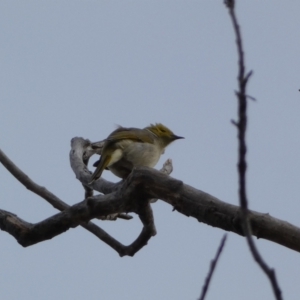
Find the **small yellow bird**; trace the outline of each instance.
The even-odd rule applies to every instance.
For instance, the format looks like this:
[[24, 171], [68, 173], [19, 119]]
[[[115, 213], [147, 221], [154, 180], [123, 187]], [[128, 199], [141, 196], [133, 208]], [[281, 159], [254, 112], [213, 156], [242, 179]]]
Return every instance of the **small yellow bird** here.
[[158, 123], [159, 124], [151, 125], [143, 129], [119, 127], [108, 136], [104, 143], [101, 157], [94, 165], [96, 169], [92, 175], [90, 184], [99, 178], [100, 178], [104, 169], [108, 169], [117, 176], [124, 179], [129, 175], [134, 167], [141, 166], [154, 167], [167, 146], [175, 140], [184, 138], [174, 134], [172, 131], [162, 124]]

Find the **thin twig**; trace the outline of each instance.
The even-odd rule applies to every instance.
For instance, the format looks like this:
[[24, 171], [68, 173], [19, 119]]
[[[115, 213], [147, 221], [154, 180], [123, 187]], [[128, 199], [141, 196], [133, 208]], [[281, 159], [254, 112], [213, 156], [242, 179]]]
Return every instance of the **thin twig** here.
[[227, 234], [224, 234], [219, 246], [215, 257], [211, 262], [209, 271], [207, 276], [205, 280], [204, 286], [203, 286], [201, 295], [199, 299], [200, 300], [204, 300], [210, 283], [213, 273], [217, 264], [218, 260], [226, 242]]
[[241, 34], [234, 8], [235, 4], [235, 0], [225, 0], [225, 4], [228, 8], [233, 25], [236, 38], [236, 42], [238, 54], [238, 65], [239, 69], [238, 74], [238, 80], [239, 90], [236, 94], [238, 99], [238, 115], [239, 119], [237, 123], [239, 148], [238, 155], [239, 193], [240, 204], [242, 215], [243, 229], [251, 252], [255, 260], [259, 265], [269, 279], [273, 289], [274, 294], [277, 300], [282, 300], [282, 294], [276, 278], [275, 270], [268, 267], [268, 266], [258, 251], [252, 238], [251, 233], [251, 225], [249, 221], [249, 215], [246, 188], [246, 174], [247, 166], [246, 155], [247, 149], [246, 140], [247, 118], [247, 97], [246, 88], [248, 81], [252, 74], [252, 70], [245, 75], [245, 69], [244, 54]]

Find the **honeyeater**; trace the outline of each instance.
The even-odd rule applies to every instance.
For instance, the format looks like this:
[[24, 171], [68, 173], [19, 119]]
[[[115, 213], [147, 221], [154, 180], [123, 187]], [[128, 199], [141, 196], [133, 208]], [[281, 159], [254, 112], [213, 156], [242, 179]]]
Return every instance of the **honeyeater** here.
[[100, 178], [104, 169], [107, 169], [117, 176], [124, 179], [128, 176], [134, 167], [141, 166], [154, 167], [167, 146], [175, 140], [184, 138], [174, 134], [169, 128], [160, 123], [156, 123], [142, 129], [136, 128], [125, 128], [120, 126], [109, 135], [104, 141], [101, 158], [93, 165], [97, 168], [92, 175], [90, 184], [99, 178]]

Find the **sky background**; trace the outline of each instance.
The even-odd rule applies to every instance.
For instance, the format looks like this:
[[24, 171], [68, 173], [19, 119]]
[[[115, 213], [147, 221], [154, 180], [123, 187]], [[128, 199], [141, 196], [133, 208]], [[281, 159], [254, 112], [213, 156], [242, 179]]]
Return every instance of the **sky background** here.
[[[69, 165], [70, 139], [79, 136], [95, 141], [104, 139], [118, 125], [143, 128], [153, 122], [161, 122], [186, 139], [177, 141], [168, 148], [156, 167], [160, 169], [166, 158], [172, 158], [174, 167], [172, 176], [232, 204], [238, 204], [237, 191], [237, 149], [236, 130], [229, 120], [236, 119], [237, 105], [234, 91], [237, 87], [237, 59], [234, 34], [228, 13], [222, 1], [86, 1], [0, 1], [0, 148], [31, 178], [71, 205], [83, 200], [84, 192]], [[158, 234], [136, 256], [120, 258], [116, 252], [82, 228], [76, 228], [50, 240], [24, 249], [7, 233], [0, 231], [1, 256], [0, 287], [2, 299], [90, 299], [146, 299], [198, 299], [211, 260], [214, 256], [224, 232], [172, 211], [172, 207], [159, 200], [153, 207]], [[300, 30], [300, 1], [238, 1], [237, 12], [242, 31], [248, 70], [254, 70], [247, 92], [258, 101], [249, 101], [248, 160], [248, 194], [250, 208], [273, 216], [299, 226], [300, 112]], [[268, 280], [253, 260], [243, 238], [230, 232], [227, 243], [215, 273], [206, 299], [274, 299]], [[0, 165], [0, 208], [14, 213], [28, 222], [38, 222], [58, 212], [47, 202], [29, 191]], [[300, 254], [277, 244], [262, 240], [256, 240], [258, 248], [269, 265], [275, 268], [284, 299], [300, 299]], [[133, 220], [112, 222], [94, 221], [125, 244], [132, 243], [142, 228], [135, 215]], [[119, 180], [107, 171], [102, 176], [113, 181]]]

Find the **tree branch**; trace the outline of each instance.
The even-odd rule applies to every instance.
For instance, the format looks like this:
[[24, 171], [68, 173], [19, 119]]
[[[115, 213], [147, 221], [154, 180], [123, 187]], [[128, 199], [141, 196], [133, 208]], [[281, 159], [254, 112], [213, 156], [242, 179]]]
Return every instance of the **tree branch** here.
[[[0, 228], [15, 237], [18, 242], [25, 247], [50, 239], [64, 232], [70, 228], [73, 228], [98, 216], [99, 215], [104, 216], [109, 214], [129, 211], [132, 209], [138, 213], [144, 226], [142, 231], [138, 238], [129, 246], [125, 246], [110, 237], [106, 234], [106, 238], [110, 240], [112, 248], [116, 250], [120, 256], [128, 255], [132, 256], [144, 246], [152, 236], [156, 234], [151, 207], [146, 201], [139, 201], [139, 206], [132, 205], [132, 199], [130, 198], [135, 192], [125, 195], [121, 191], [106, 195], [99, 195], [95, 197], [89, 198], [49, 218], [35, 224], [29, 223], [19, 218], [14, 214], [0, 209]], [[124, 195], [124, 198], [120, 197]]]
[[[48, 233], [44, 228], [43, 223], [33, 224], [26, 222], [15, 215], [5, 211], [1, 211], [1, 229], [5, 230], [15, 237], [21, 245], [28, 246], [51, 238], [73, 226], [69, 222], [66, 228], [58, 224], [57, 232], [50, 229]], [[128, 246], [124, 246], [98, 226], [91, 222], [78, 224], [76, 226], [80, 225], [92, 233], [115, 250], [122, 256], [127, 255], [133, 256], [139, 250], [146, 245], [148, 240], [156, 233], [151, 208], [150, 206], [146, 209], [139, 211], [140, 218], [142, 218], [144, 227], [140, 235], [135, 242]], [[67, 210], [70, 206], [58, 198], [44, 187], [38, 185], [33, 181], [12, 162], [0, 148], [0, 161], [13, 176], [28, 189], [43, 198], [55, 208], [61, 211]], [[82, 169], [78, 174], [79, 178], [83, 174], [84, 179], [87, 173], [89, 177], [91, 173], [86, 166], [91, 155], [96, 153], [101, 155], [101, 146], [104, 142], [98, 142], [91, 145], [90, 140], [76, 139], [72, 141], [76, 147], [77, 144], [81, 146], [75, 148], [70, 154], [72, 165], [79, 164]], [[101, 188], [106, 194], [118, 189], [121, 185], [121, 182], [116, 184], [101, 179]], [[131, 219], [132, 217], [123, 213], [115, 213], [108, 215], [103, 215], [96, 218], [104, 220], [115, 220], [116, 218]], [[168, 174], [172, 172], [172, 164], [171, 160], [167, 160], [161, 171]], [[83, 183], [86, 190], [86, 196], [91, 188]], [[46, 222], [47, 226], [52, 226], [50, 222]], [[93, 192], [89, 192], [89, 195], [92, 196]], [[142, 217], [145, 213], [146, 217]]]
[[222, 253], [226, 240], [227, 236], [228, 235], [224, 234], [219, 246], [215, 257], [211, 262], [209, 271], [204, 284], [201, 295], [199, 299], [200, 300], [204, 300], [210, 283], [212, 276], [216, 266], [221, 253]]
[[226, 0], [225, 3], [229, 12], [233, 26], [236, 38], [236, 43], [238, 54], [238, 82], [239, 90], [236, 94], [238, 99], [238, 113], [239, 119], [237, 123], [239, 149], [238, 156], [239, 191], [239, 195], [242, 218], [242, 227], [245, 233], [248, 244], [253, 257], [269, 279], [272, 286], [275, 297], [279, 300], [282, 299], [281, 289], [280, 288], [276, 278], [275, 270], [270, 268], [266, 263], [260, 254], [251, 236], [252, 226], [249, 217], [248, 203], [246, 189], [246, 179], [247, 163], [246, 158], [247, 148], [246, 141], [247, 119], [247, 99], [248, 97], [246, 92], [247, 84], [252, 73], [252, 70], [246, 74], [245, 69], [245, 63], [242, 39], [240, 29], [235, 12], [235, 0]]
[[[72, 227], [83, 226], [88, 221], [96, 217], [117, 213], [123, 213], [132, 212], [141, 213], [141, 210], [136, 203], [143, 202], [147, 205], [147, 201], [154, 198], [163, 200], [173, 206], [175, 210], [187, 216], [194, 217], [200, 222], [242, 235], [244, 235], [242, 227], [242, 216], [239, 206], [232, 205], [221, 201], [214, 197], [204, 192], [187, 185], [180, 181], [164, 174], [156, 170], [148, 168], [136, 168], [122, 184], [118, 183], [116, 185], [115, 191], [106, 195], [99, 195], [88, 198], [87, 200], [68, 208], [64, 211], [45, 220], [36, 224], [28, 224], [24, 228], [25, 232], [34, 226], [36, 230], [42, 228], [49, 227], [46, 236], [46, 231], [41, 231], [39, 237], [37, 237], [39, 233], [35, 232], [36, 237], [32, 239], [29, 234], [27, 236], [30, 241], [24, 241], [24, 237], [18, 237], [22, 234], [18, 230], [19, 226], [15, 226], [15, 232], [11, 229], [19, 218], [14, 215], [7, 215], [7, 212], [1, 210], [0, 225], [1, 229], [8, 232], [14, 236], [24, 247], [53, 237]], [[287, 222], [274, 218], [267, 214], [249, 211], [249, 219], [252, 229], [252, 235], [269, 240], [294, 250], [300, 252], [300, 228], [292, 225]], [[103, 235], [99, 238], [108, 244], [107, 239], [107, 235], [110, 241], [109, 245], [121, 255], [132, 255], [131, 245], [125, 246], [115, 240], [104, 232], [99, 228]], [[148, 216], [148, 222], [142, 232], [151, 232], [151, 237], [155, 233], [153, 220], [153, 216]], [[85, 171], [81, 170], [86, 167], [82, 159], [81, 163], [73, 164], [75, 174], [79, 174]], [[77, 147], [82, 147], [83, 141], [72, 144], [75, 148], [70, 151], [77, 154]], [[76, 155], [69, 158], [79, 159]], [[0, 161], [3, 161], [0, 154]], [[98, 179], [94, 184], [97, 184]], [[89, 230], [94, 233], [94, 230]]]
[[[45, 188], [37, 184], [32, 180], [10, 160], [0, 148], [0, 161], [9, 172], [22, 184], [29, 190], [38, 195], [49, 203], [55, 208], [62, 211], [71, 207]], [[93, 234], [105, 243], [114, 249], [121, 254], [123, 245], [116, 240], [98, 226], [91, 222], [81, 224], [81, 226]], [[24, 221], [19, 218], [15, 215], [5, 211], [1, 211], [2, 222], [8, 216], [10, 216], [6, 223], [9, 229], [13, 231], [13, 224], [17, 224], [12, 221], [12, 224], [8, 223], [14, 218], [17, 223], [19, 219], [21, 224], [23, 224], [23, 230], [26, 231], [26, 227], [31, 228], [31, 224]], [[17, 231], [16, 233], [10, 232], [18, 241], [18, 230], [17, 225], [15, 229]], [[118, 215], [119, 219], [123, 215]], [[30, 242], [27, 243], [30, 244]]]

